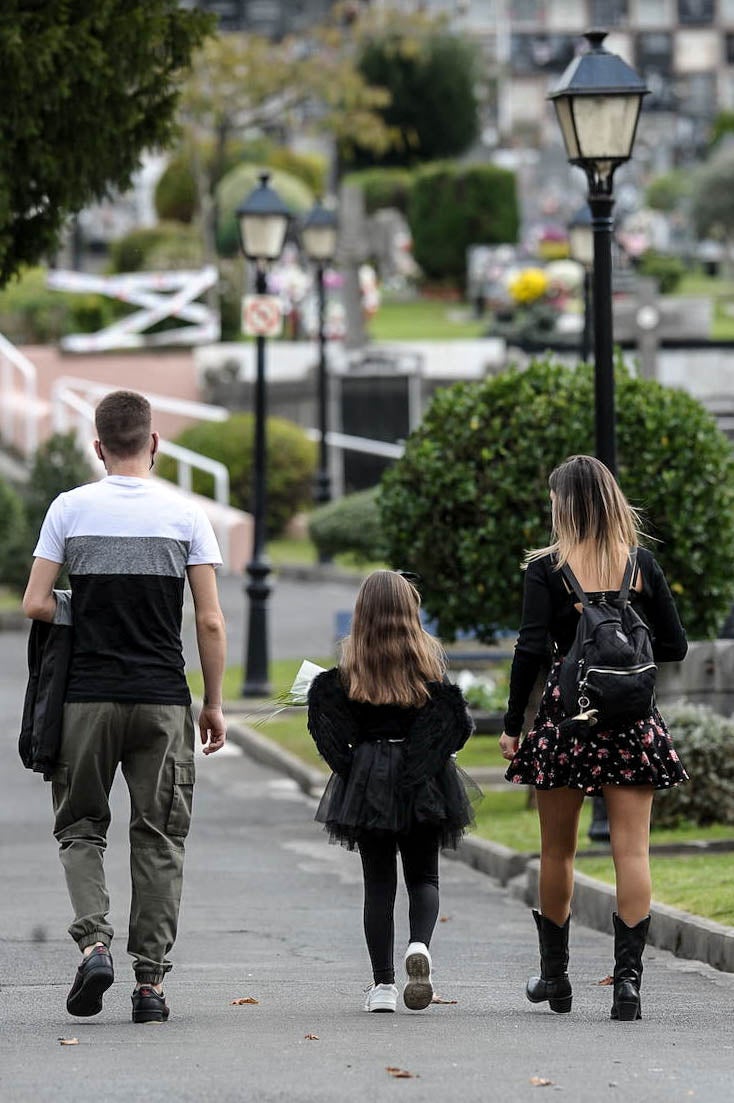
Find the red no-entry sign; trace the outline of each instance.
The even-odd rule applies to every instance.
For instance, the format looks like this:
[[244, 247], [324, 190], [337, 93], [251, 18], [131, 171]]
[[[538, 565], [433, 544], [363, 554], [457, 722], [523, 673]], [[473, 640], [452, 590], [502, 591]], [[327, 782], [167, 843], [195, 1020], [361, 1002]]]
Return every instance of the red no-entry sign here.
[[251, 336], [275, 337], [280, 335], [282, 328], [282, 314], [280, 301], [277, 296], [267, 295], [251, 295], [243, 297], [242, 322], [242, 328], [244, 333]]

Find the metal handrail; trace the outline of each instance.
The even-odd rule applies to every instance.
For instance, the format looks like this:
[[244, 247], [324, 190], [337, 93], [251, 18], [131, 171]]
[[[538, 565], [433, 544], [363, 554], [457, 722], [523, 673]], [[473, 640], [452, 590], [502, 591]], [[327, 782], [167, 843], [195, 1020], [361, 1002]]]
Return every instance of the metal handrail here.
[[[347, 451], [355, 451], [392, 459], [398, 459], [404, 454], [404, 443], [393, 443], [355, 436], [333, 431], [326, 431], [326, 445]], [[321, 437], [320, 431], [316, 429], [308, 429], [304, 431], [310, 440], [319, 441]]]
[[13, 377], [14, 368], [23, 377], [26, 407], [21, 416], [25, 421], [25, 450], [27, 455], [31, 455], [37, 448], [38, 440], [37, 371], [35, 365], [8, 340], [4, 335], [0, 334], [0, 408], [2, 437], [7, 444], [15, 444], [14, 423], [16, 412], [12, 396], [14, 392]]

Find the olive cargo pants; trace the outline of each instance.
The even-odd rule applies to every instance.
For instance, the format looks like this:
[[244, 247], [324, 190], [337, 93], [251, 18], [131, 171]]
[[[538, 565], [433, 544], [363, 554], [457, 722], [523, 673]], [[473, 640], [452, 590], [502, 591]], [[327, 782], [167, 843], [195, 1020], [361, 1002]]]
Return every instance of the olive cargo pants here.
[[100, 941], [109, 947], [114, 933], [108, 921], [109, 902], [103, 864], [107, 832], [111, 818], [108, 797], [119, 763], [129, 789], [131, 808], [129, 831], [132, 890], [128, 946], [138, 981], [155, 985], [172, 966], [167, 957], [176, 937], [182, 883], [184, 843], [190, 825], [194, 778], [194, 728], [188, 705], [131, 704], [115, 702], [73, 703], [65, 704], [59, 761], [52, 777], [56, 837], [75, 917], [68, 931], [81, 949]]

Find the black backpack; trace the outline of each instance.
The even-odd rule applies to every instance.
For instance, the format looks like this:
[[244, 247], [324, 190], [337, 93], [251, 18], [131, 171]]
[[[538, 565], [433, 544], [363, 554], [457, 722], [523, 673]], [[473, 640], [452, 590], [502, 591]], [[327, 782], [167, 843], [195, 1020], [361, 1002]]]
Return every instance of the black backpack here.
[[609, 598], [604, 594], [591, 601], [567, 564], [560, 569], [583, 606], [575, 638], [561, 665], [559, 680], [562, 707], [567, 716], [602, 726], [643, 719], [649, 715], [652, 708], [656, 674], [650, 630], [628, 601], [636, 564], [636, 549], [632, 549], [618, 596]]

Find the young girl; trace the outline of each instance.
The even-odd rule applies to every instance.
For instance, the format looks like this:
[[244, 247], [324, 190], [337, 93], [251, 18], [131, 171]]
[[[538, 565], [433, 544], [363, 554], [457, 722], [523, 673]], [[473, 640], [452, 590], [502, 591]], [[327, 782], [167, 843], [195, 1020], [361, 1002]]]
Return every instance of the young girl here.
[[[639, 520], [607, 468], [596, 458], [581, 455], [571, 457], [552, 472], [549, 481], [552, 512], [553, 543], [528, 555], [522, 620], [511, 673], [509, 701], [500, 743], [504, 757], [512, 760], [505, 776], [512, 782], [535, 786], [541, 831], [540, 912], [533, 912], [540, 939], [541, 975], [528, 981], [527, 996], [532, 1003], [547, 1001], [555, 1012], [571, 1011], [572, 993], [567, 973], [570, 908], [579, 817], [584, 795], [603, 793], [606, 802], [616, 880], [617, 911], [614, 915], [615, 959], [612, 1019], [639, 1019], [643, 951], [650, 920], [649, 824], [654, 789], [666, 789], [688, 779], [655, 706], [646, 717], [600, 730], [591, 726], [585, 734], [562, 722], [565, 718], [560, 702], [559, 673], [562, 659], [574, 640], [581, 607], [560, 569], [568, 565], [589, 599], [620, 590], [632, 552], [637, 553], [630, 593], [632, 604], [651, 629], [655, 661], [680, 661], [687, 652], [687, 640], [663, 572], [651, 553], [638, 546]], [[554, 646], [554, 660], [533, 726], [520, 745], [519, 737], [529, 696], [551, 640]]]
[[364, 580], [357, 598], [350, 635], [343, 643], [340, 665], [317, 676], [309, 688], [308, 727], [323, 758], [333, 771], [316, 815], [334, 841], [360, 852], [364, 877], [364, 930], [375, 981], [368, 991], [364, 1009], [370, 1012], [395, 1012], [397, 1003], [393, 957], [394, 930], [393, 915], [397, 883], [397, 851], [401, 856], [409, 903], [410, 942], [404, 959], [408, 979], [402, 996], [408, 1009], [421, 1010], [432, 1002], [430, 941], [439, 912], [438, 859], [441, 847], [454, 846], [472, 818], [462, 775], [451, 756], [463, 746], [474, 728], [459, 688], [444, 681], [444, 657], [439, 643], [421, 628], [420, 597], [414, 585], [396, 571], [379, 570]]

